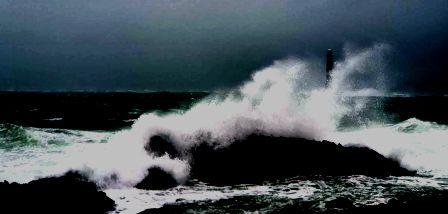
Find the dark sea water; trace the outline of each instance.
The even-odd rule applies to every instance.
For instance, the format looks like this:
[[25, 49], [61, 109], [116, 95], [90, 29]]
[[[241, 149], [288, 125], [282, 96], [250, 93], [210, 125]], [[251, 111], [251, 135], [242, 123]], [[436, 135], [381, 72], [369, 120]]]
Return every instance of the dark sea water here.
[[[146, 165], [141, 162], [151, 161], [170, 170], [180, 180], [185, 180], [185, 162], [169, 158], [155, 159], [146, 159], [131, 155], [134, 150], [126, 150], [135, 146], [133, 137], [140, 135], [142, 130], [163, 130], [169, 126], [179, 127], [167, 132], [187, 132], [190, 125], [210, 120], [215, 121], [201, 105], [217, 107], [209, 100], [215, 100], [217, 96], [206, 93], [167, 93], [93, 93], [81, 92], [73, 93], [1, 92], [0, 97], [0, 180], [26, 182], [41, 177], [62, 173], [70, 169], [81, 169], [93, 172], [92, 177], [118, 205], [117, 212], [126, 213], [164, 211], [169, 213], [176, 212], [297, 212], [301, 211], [330, 213], [374, 207], [397, 203], [415, 203], [415, 197], [422, 200], [447, 199], [439, 196], [448, 186], [448, 125], [448, 96], [363, 96], [343, 98], [347, 106], [355, 106], [361, 99], [364, 107], [352, 114], [345, 114], [340, 117], [334, 131], [319, 138], [345, 144], [363, 144], [386, 156], [395, 156], [401, 159], [405, 166], [418, 171], [418, 176], [388, 177], [379, 178], [360, 175], [334, 177], [328, 176], [296, 177], [254, 184], [242, 184], [223, 186], [215, 186], [196, 180], [186, 181], [183, 185], [166, 190], [140, 190], [128, 186], [142, 177], [133, 175]], [[120, 175], [121, 182], [112, 182], [106, 178], [110, 170]], [[227, 105], [224, 112], [234, 111], [232, 105]], [[152, 121], [157, 124], [142, 128]], [[189, 118], [198, 109], [199, 115]], [[119, 137], [127, 132], [132, 133], [125, 137]]]
[[130, 127], [137, 118], [142, 114], [146, 112], [159, 111], [162, 113], [188, 109], [191, 105], [207, 95], [208, 93], [197, 92], [193, 93], [188, 92], [180, 93], [161, 92], [153, 93], [128, 93], [124, 92], [106, 93], [95, 93], [83, 92], [61, 93], [56, 92], [52, 93], [32, 92], [0, 92], [0, 99], [2, 103], [0, 107], [0, 122], [39, 128], [56, 128], [86, 130], [115, 130]]
[[[165, 92], [143, 93], [121, 92], [105, 93], [83, 92], [54, 92], [50, 93], [40, 92], [0, 92], [0, 99], [2, 103], [0, 107], [0, 120], [2, 124], [12, 124], [26, 127], [72, 129], [81, 130], [101, 130], [108, 131], [129, 128], [140, 115], [150, 112], [157, 112], [161, 114], [187, 110], [195, 103], [209, 95], [207, 92]], [[404, 121], [410, 118], [414, 118], [424, 121], [429, 121], [441, 124], [448, 124], [448, 96], [371, 96], [360, 98], [367, 99], [368, 107], [361, 112], [366, 120], [377, 119], [384, 122], [397, 123]], [[347, 118], [347, 122], [341, 126], [350, 126], [354, 123]], [[358, 97], [352, 97], [353, 101]]]

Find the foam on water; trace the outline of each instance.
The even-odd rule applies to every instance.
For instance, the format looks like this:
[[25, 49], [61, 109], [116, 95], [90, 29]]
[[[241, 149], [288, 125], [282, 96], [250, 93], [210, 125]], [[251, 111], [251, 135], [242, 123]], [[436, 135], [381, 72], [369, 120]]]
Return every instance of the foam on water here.
[[[108, 163], [92, 163], [88, 165], [93, 173], [100, 177], [105, 175], [97, 175], [102, 169], [107, 168], [113, 163], [114, 167], [113, 171], [121, 184], [131, 185], [141, 180], [147, 167], [159, 166], [173, 174], [180, 183], [188, 178], [189, 164], [184, 160], [172, 159], [165, 157], [159, 158], [150, 156], [142, 148], [153, 135], [163, 135], [168, 136], [178, 150], [187, 151], [191, 147], [201, 142], [212, 142], [219, 146], [225, 146], [235, 140], [243, 138], [252, 133], [256, 133], [274, 136], [299, 137], [317, 140], [324, 140], [331, 133], [336, 131], [342, 117], [357, 117], [365, 107], [366, 100], [357, 98], [355, 102], [347, 100], [345, 93], [353, 94], [378, 93], [384, 90], [383, 79], [383, 57], [389, 46], [382, 44], [378, 44], [368, 49], [358, 50], [346, 50], [345, 59], [336, 64], [329, 88], [311, 87], [309, 81], [318, 79], [315, 75], [323, 72], [314, 70], [308, 62], [296, 59], [288, 59], [275, 62], [270, 66], [254, 73], [250, 80], [227, 93], [209, 97], [193, 106], [190, 110], [182, 113], [175, 113], [162, 116], [152, 113], [141, 116], [134, 124], [130, 130], [117, 135], [110, 141], [108, 153], [103, 156]], [[371, 80], [363, 84], [363, 76]], [[124, 160], [117, 157], [124, 157]]]
[[[200, 142], [212, 142], [219, 146], [225, 146], [252, 133], [256, 133], [274, 136], [299, 137], [316, 140], [328, 140], [345, 144], [363, 144], [387, 156], [399, 157], [410, 168], [433, 172], [439, 175], [448, 174], [446, 159], [448, 152], [444, 141], [448, 139], [446, 127], [432, 123], [411, 119], [395, 125], [385, 124], [381, 121], [372, 121], [367, 125], [351, 130], [340, 130], [342, 118], [349, 118], [353, 121], [364, 119], [362, 112], [369, 107], [363, 96], [387, 94], [384, 73], [387, 68], [385, 57], [389, 47], [384, 44], [376, 44], [369, 48], [358, 50], [346, 50], [343, 59], [337, 62], [328, 88], [324, 88], [323, 72], [314, 68], [308, 61], [297, 59], [276, 60], [272, 65], [255, 72], [250, 80], [238, 87], [223, 94], [215, 94], [196, 104], [188, 111], [165, 114], [150, 113], [143, 115], [133, 124], [132, 128], [114, 133], [57, 131], [49, 129], [41, 129], [27, 128], [27, 137], [38, 141], [45, 147], [19, 151], [0, 149], [2, 162], [0, 170], [0, 179], [26, 181], [38, 176], [62, 173], [69, 169], [80, 169], [103, 187], [123, 188], [133, 186], [143, 178], [149, 167], [158, 166], [170, 173], [181, 183], [187, 180], [189, 175], [189, 164], [186, 160], [174, 159], [167, 156], [157, 157], [150, 155], [144, 150], [144, 146], [152, 136], [162, 134], [168, 136], [178, 150], [185, 151]], [[64, 142], [62, 146], [52, 145], [52, 142]], [[107, 141], [107, 143], [86, 143]], [[358, 96], [354, 101], [350, 96]], [[29, 173], [25, 173], [26, 169], [32, 169]]]
[[320, 209], [325, 209], [326, 203], [336, 198], [343, 197], [353, 199], [355, 204], [360, 205], [373, 205], [384, 204], [393, 199], [396, 191], [408, 188], [418, 191], [419, 188], [443, 188], [443, 184], [432, 179], [420, 177], [393, 177], [385, 179], [368, 177], [369, 176], [348, 176], [344, 177], [319, 177], [309, 180], [301, 178], [292, 178], [282, 182], [276, 183], [266, 183], [262, 185], [249, 185], [245, 184], [234, 186], [226, 186], [220, 187], [207, 185], [200, 182], [187, 186], [178, 186], [174, 188], [166, 190], [142, 190], [130, 188], [131, 189], [109, 189], [105, 190], [108, 196], [112, 198], [117, 204], [116, 210], [120, 213], [137, 213], [149, 208], [159, 208], [167, 204], [192, 203], [205, 201], [208, 203], [215, 201], [241, 196], [270, 197], [272, 201], [285, 199], [290, 200], [299, 199], [307, 201], [320, 201], [321, 205]]
[[82, 157], [84, 152], [97, 147], [101, 147], [114, 133], [106, 132], [80, 131], [74, 130], [53, 129], [29, 128], [8, 124], [0, 126], [4, 129], [0, 141], [0, 156], [1, 160], [0, 167], [0, 180], [5, 180], [23, 183], [28, 182], [39, 177], [62, 174], [69, 170], [83, 167], [85, 163]]
[[367, 146], [386, 156], [398, 158], [404, 165], [410, 168], [419, 170], [422, 173], [428, 173], [431, 175], [444, 177], [448, 175], [448, 141], [448, 126], [442, 125], [435, 123], [422, 121], [415, 118], [411, 118], [395, 125], [378, 125], [351, 131], [335, 132], [328, 133], [327, 139], [344, 144], [359, 144]]
[[245, 196], [250, 195], [254, 196], [267, 195], [272, 195], [274, 192], [278, 197], [295, 198], [307, 198], [315, 194], [316, 188], [312, 182], [305, 182], [299, 183], [294, 183], [279, 185], [243, 185], [236, 187], [220, 187], [210, 186], [200, 183], [193, 186], [180, 186], [164, 191], [150, 191], [135, 189], [112, 189], [106, 190], [107, 195], [117, 202], [117, 210], [121, 213], [137, 213], [150, 208], [159, 208], [168, 203], [203, 201], [214, 201], [243, 195]]
[[[133, 213], [149, 208], [155, 208], [178, 201], [216, 200], [242, 195], [272, 195], [276, 197], [307, 198], [313, 197], [317, 200], [330, 200], [334, 195], [341, 194], [357, 195], [360, 203], [373, 204], [384, 203], [388, 200], [388, 195], [379, 184], [384, 184], [446, 188], [441, 179], [414, 177], [390, 178], [386, 180], [361, 176], [343, 178], [342, 184], [350, 184], [350, 188], [340, 188], [341, 184], [324, 181], [295, 181], [282, 184], [268, 184], [256, 186], [232, 187], [214, 187], [197, 183], [192, 186], [181, 186], [165, 191], [143, 191], [131, 187], [143, 179], [149, 167], [159, 166], [174, 176], [179, 183], [183, 183], [188, 179], [190, 167], [187, 161], [166, 156], [156, 157], [147, 153], [143, 147], [153, 135], [167, 135], [178, 150], [184, 151], [201, 142], [212, 142], [217, 146], [225, 146], [252, 133], [256, 133], [274, 136], [299, 137], [316, 140], [329, 140], [346, 145], [359, 144], [367, 146], [386, 156], [398, 158], [406, 166], [437, 178], [448, 178], [448, 126], [412, 118], [396, 124], [389, 124], [383, 121], [366, 117], [363, 113], [369, 106], [363, 96], [387, 96], [384, 71], [386, 70], [385, 57], [389, 47], [383, 44], [377, 44], [370, 48], [359, 50], [346, 50], [344, 58], [336, 64], [329, 87], [324, 89], [323, 71], [313, 69], [309, 62], [297, 59], [280, 60], [254, 73], [250, 80], [229, 92], [213, 94], [186, 111], [181, 111], [164, 114], [151, 113], [143, 115], [133, 124], [132, 128], [116, 132], [90, 132], [70, 130], [27, 128], [11, 125], [0, 125], [0, 180], [27, 182], [38, 177], [61, 174], [70, 169], [80, 170], [103, 187], [108, 195], [118, 203], [118, 210]], [[341, 127], [342, 121], [348, 118], [352, 121], [371, 120], [363, 125], [349, 128]]]

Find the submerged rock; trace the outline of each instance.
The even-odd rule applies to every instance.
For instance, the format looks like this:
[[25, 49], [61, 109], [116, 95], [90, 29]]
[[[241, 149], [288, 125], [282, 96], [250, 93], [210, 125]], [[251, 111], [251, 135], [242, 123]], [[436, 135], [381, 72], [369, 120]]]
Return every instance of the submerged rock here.
[[171, 157], [169, 158], [174, 158], [179, 156], [179, 154], [172, 142], [169, 140], [169, 136], [160, 135], [156, 135], [151, 137], [148, 143], [144, 147], [147, 152], [154, 155], [154, 156], [159, 157], [164, 155], [167, 154]]
[[60, 177], [52, 177], [37, 179], [26, 184], [10, 183], [6, 181], [0, 183], [0, 208], [2, 211], [11, 211], [11, 213], [104, 213], [115, 210], [115, 202], [111, 199], [103, 192], [98, 190], [96, 185], [88, 180], [83, 176], [76, 172], [71, 171]]
[[173, 176], [162, 169], [158, 167], [153, 167], [149, 169], [148, 168], [148, 172], [146, 176], [142, 181], [135, 185], [135, 187], [139, 189], [152, 190], [159, 190], [168, 189], [174, 187], [178, 185], [177, 181], [173, 178]]

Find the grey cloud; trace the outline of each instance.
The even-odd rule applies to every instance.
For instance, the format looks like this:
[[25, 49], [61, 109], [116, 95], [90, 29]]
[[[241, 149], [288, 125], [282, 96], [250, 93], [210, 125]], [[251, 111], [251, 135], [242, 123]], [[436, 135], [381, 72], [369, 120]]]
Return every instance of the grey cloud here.
[[209, 90], [236, 85], [250, 76], [251, 72], [270, 63], [274, 60], [292, 55], [316, 60], [323, 57], [325, 50], [331, 46], [341, 53], [344, 44], [351, 43], [361, 46], [367, 46], [376, 42], [386, 42], [394, 48], [391, 57], [391, 78], [396, 80], [392, 88], [399, 91], [448, 92], [446, 69], [447, 65], [448, 2], [443, 0], [425, 1], [414, 0], [406, 1], [371, 0], [361, 1], [350, 0], [332, 1], [328, 0], [280, 1], [205, 1], [195, 0], [175, 1], [63, 0], [0, 0], [0, 90]]

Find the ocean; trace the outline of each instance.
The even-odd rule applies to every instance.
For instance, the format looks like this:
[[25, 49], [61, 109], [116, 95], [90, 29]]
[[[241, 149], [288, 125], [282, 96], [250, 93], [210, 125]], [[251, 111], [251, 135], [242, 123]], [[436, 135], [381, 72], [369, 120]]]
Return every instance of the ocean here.
[[[205, 92], [154, 92], [150, 93], [122, 92], [0, 92], [0, 180], [23, 183], [39, 178], [63, 174], [70, 170], [78, 171], [95, 183], [117, 204], [115, 213], [161, 212], [166, 213], [192, 212], [233, 213], [255, 212], [268, 213], [289, 212], [342, 213], [352, 210], [386, 206], [420, 208], [439, 200], [438, 207], [447, 199], [448, 175], [448, 96], [420, 96], [387, 92], [381, 73], [382, 67], [378, 65], [378, 54], [374, 48], [337, 63], [328, 88], [314, 82], [324, 82], [300, 60], [279, 61], [268, 67], [254, 73], [251, 79], [234, 88]], [[361, 160], [364, 155], [380, 161], [385, 157], [396, 161], [404, 168], [417, 173], [393, 176], [389, 175], [378, 176], [371, 173], [370, 169], [381, 170], [382, 166], [366, 165]], [[148, 190], [134, 188], [149, 175], [148, 169], [156, 167], [167, 173], [167, 179], [177, 184], [173, 187]], [[274, 171], [278, 177], [254, 182], [238, 180], [242, 174], [253, 177], [270, 175]], [[352, 159], [335, 155], [331, 151], [341, 151], [348, 155], [360, 153]], [[338, 171], [325, 165], [345, 169], [355, 166], [357, 171]], [[299, 150], [313, 148], [314, 143], [327, 150]], [[326, 160], [334, 160], [347, 166], [334, 165]], [[211, 172], [216, 173], [205, 179], [200, 176]], [[356, 80], [360, 73], [370, 77]], [[293, 174], [306, 168], [306, 174]], [[237, 147], [244, 150], [231, 151]]]
[[[105, 185], [105, 181], [95, 177], [104, 185], [104, 189], [108, 196], [115, 200], [118, 205], [117, 209], [123, 213], [135, 213], [151, 208], [159, 208], [164, 205], [181, 206], [180, 210], [209, 211], [276, 211], [295, 202], [304, 206], [309, 210], [325, 210], [329, 202], [340, 196], [349, 198], [354, 205], [368, 205], [386, 203], [402, 192], [418, 195], [430, 188], [443, 189], [448, 188], [447, 166], [448, 144], [448, 118], [446, 112], [448, 108], [448, 97], [440, 96], [370, 96], [368, 97], [352, 97], [351, 99], [361, 99], [369, 104], [362, 114], [370, 118], [343, 118], [341, 124], [329, 139], [335, 142], [357, 143], [366, 145], [386, 156], [397, 153], [405, 165], [418, 171], [420, 176], [413, 176], [378, 178], [360, 175], [333, 177], [329, 176], [292, 177], [260, 184], [240, 184], [225, 186], [215, 186], [196, 180], [168, 190], [140, 190], [128, 186], [124, 180], [122, 184], [113, 183]], [[209, 93], [200, 92], [170, 93], [99, 93], [77, 92], [71, 93], [3, 92], [0, 96], [2, 102], [0, 120], [0, 180], [14, 181], [24, 183], [40, 177], [61, 174], [70, 169], [87, 169], [90, 161], [105, 159], [100, 165], [96, 165], [99, 174], [107, 174], [109, 170], [118, 172], [120, 167], [107, 167], [110, 154], [104, 151], [115, 136], [132, 130], [136, 120], [144, 115], [182, 115], [197, 103], [210, 97]], [[125, 150], [122, 155], [118, 152], [111, 163], [140, 160], [130, 160]], [[124, 147], [133, 142], [122, 142]], [[242, 206], [234, 206], [235, 202]]]

